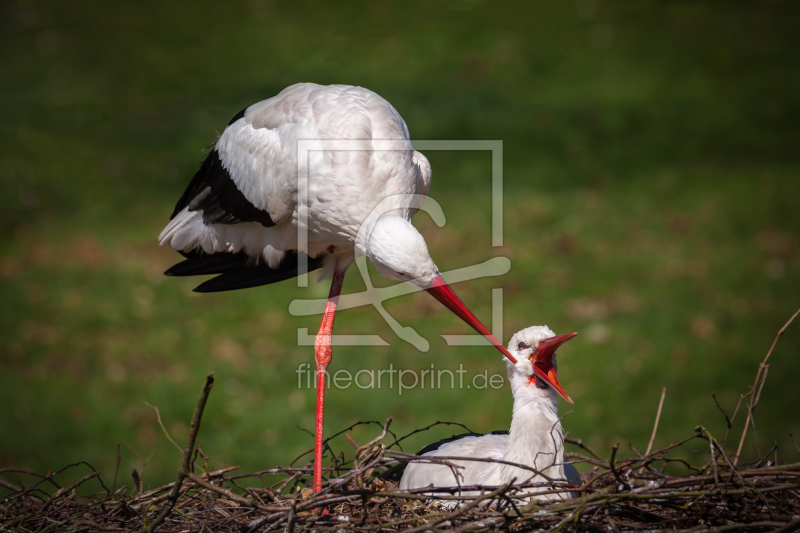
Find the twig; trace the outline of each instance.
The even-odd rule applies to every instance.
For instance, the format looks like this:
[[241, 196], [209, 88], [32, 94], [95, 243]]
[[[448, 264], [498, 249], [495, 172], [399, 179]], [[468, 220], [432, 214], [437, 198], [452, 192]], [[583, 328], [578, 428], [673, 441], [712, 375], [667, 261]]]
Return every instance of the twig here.
[[112, 493], [116, 491], [116, 484], [120, 466], [121, 462], [120, 447], [120, 443], [118, 439], [116, 450], [117, 451], [116, 456], [117, 459], [114, 478], [112, 486]]
[[717, 468], [717, 461], [715, 455], [715, 449], [713, 441], [711, 438], [708, 439], [710, 451], [711, 462], [713, 469], [715, 482], [713, 487], [717, 488], [719, 484], [719, 478]]
[[[571, 410], [563, 414], [551, 427], [549, 434], [551, 438], [553, 445], [553, 450], [558, 449], [558, 445], [556, 443], [555, 437], [553, 433], [556, 425], [560, 425], [561, 421], [568, 415], [573, 413], [575, 411]], [[560, 458], [553, 454], [553, 459], [551, 463], [545, 470], [556, 466], [556, 462], [559, 460], [563, 461], [563, 457]], [[534, 465], [536, 465], [536, 461], [534, 459]]]
[[604, 459], [596, 452], [587, 445], [580, 439], [574, 438], [565, 438], [564, 442], [576, 445], [583, 449], [589, 453], [597, 460], [601, 462], [602, 464], [607, 465], [606, 459]]
[[287, 533], [293, 533], [296, 519], [295, 500], [292, 500], [289, 505], [289, 515], [287, 521], [287, 525], [285, 531]]
[[797, 443], [793, 437], [793, 434], [789, 433], [790, 438], [798, 451], [800, 452], [800, 447]]
[[140, 476], [136, 469], [134, 468], [131, 473], [132, 479], [137, 492], [137, 496], [141, 495], [144, 490], [144, 486]]
[[[404, 440], [416, 434], [429, 430], [434, 427], [438, 425], [453, 425], [461, 427], [469, 433], [473, 432], [471, 429], [464, 425], [459, 423], [443, 421], [438, 421], [420, 429], [415, 430], [399, 439], [397, 439], [392, 443], [387, 446], [388, 449], [400, 444]], [[402, 445], [401, 448], [402, 451]]]
[[[749, 398], [752, 393], [752, 391], [742, 395], [741, 394], [730, 420], [731, 427], [737, 415], [743, 401], [747, 398]], [[728, 428], [723, 439], [723, 444], [727, 442], [727, 440], [731, 428]]]
[[0, 486], [1, 486], [14, 492], [18, 492], [23, 490], [23, 488], [13, 484], [4, 480], [0, 479]]
[[[755, 390], [758, 385], [761, 374], [779, 339], [788, 327], [800, 313], [800, 309], [799, 308], [778, 332], [768, 352], [759, 367], [751, 392]], [[742, 449], [749, 425], [751, 421], [754, 407], [754, 397], [751, 395], [748, 414], [736, 453], [733, 460], [735, 465], [737, 465], [740, 458]]]
[[618, 472], [615, 468], [615, 460], [616, 454], [619, 448], [619, 444], [617, 443], [612, 447], [612, 451], [610, 459], [609, 464], [610, 469], [614, 477], [620, 485], [621, 485], [627, 490], [631, 489], [630, 485], [626, 482], [622, 480]]
[[774, 530], [773, 533], [788, 533], [800, 529], [800, 518], [795, 519], [790, 522], [779, 528]]
[[732, 427], [732, 423], [726, 412], [721, 406], [715, 395], [715, 394], [712, 390], [711, 395], [715, 402], [715, 404], [718, 409], [723, 415], [726, 421], [727, 426], [728, 430]]
[[[654, 424], [652, 433], [647, 447], [644, 455], [648, 456], [652, 448], [657, 431], [660, 418], [667, 389], [666, 387], [663, 387], [661, 396]], [[640, 475], [644, 469], [644, 465], [639, 471]]]
[[140, 533], [153, 533], [167, 517], [171, 512], [175, 505], [180, 494], [181, 485], [190, 472], [192, 454], [199, 429], [205, 405], [214, 383], [213, 373], [210, 373], [206, 378], [197, 403], [192, 419], [186, 446], [183, 452], [183, 460], [175, 483], [168, 498], [166, 508], [149, 524], [140, 528]]
[[169, 433], [163, 423], [161, 418], [160, 413], [158, 406], [154, 406], [147, 402], [144, 404], [153, 409], [156, 413], [158, 422], [164, 433], [166, 437], [175, 447], [181, 454], [183, 451], [180, 447], [171, 437]]
[[141, 463], [141, 475], [144, 475], [144, 473], [146, 466], [149, 462], [153, 455], [152, 453], [147, 459], [144, 459], [142, 455], [137, 451], [128, 443], [125, 441], [118, 441], [127, 446], [139, 459]]
[[662, 390], [662, 392], [656, 416], [652, 433], [647, 448], [645, 452], [645, 457], [649, 454], [652, 448], [657, 431], [660, 418], [667, 389], [665, 386]]

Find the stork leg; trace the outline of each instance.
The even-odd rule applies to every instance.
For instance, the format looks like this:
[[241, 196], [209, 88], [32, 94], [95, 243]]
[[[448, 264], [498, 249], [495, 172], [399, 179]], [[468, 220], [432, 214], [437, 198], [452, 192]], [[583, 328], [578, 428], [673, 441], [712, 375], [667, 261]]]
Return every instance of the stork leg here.
[[323, 441], [325, 388], [326, 384], [326, 370], [332, 358], [331, 338], [337, 305], [346, 270], [339, 271], [338, 264], [335, 269], [328, 299], [320, 328], [315, 340], [315, 352], [317, 397], [315, 443], [313, 491], [317, 492], [321, 490], [322, 476]]

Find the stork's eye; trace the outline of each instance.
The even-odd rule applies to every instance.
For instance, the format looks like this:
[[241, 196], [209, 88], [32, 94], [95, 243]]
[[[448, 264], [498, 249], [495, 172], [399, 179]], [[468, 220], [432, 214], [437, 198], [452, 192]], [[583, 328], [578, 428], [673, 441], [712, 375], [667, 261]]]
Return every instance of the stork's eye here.
[[398, 272], [396, 273], [400, 276], [407, 277], [408, 275], [406, 273], [400, 272]]
[[542, 339], [537, 343], [540, 345], [544, 344], [548, 339]]
[[518, 345], [518, 350], [522, 350], [530, 348], [530, 346], [524, 342], [520, 342]]

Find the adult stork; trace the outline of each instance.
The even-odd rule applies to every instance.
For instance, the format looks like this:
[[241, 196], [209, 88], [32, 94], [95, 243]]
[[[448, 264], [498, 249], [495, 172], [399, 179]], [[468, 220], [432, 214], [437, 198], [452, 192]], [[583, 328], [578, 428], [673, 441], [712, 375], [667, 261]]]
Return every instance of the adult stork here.
[[[342, 85], [323, 86], [305, 83], [290, 86], [275, 96], [252, 105], [236, 114], [216, 141], [174, 209], [171, 220], [159, 237], [160, 244], [177, 250], [187, 259], [165, 272], [172, 276], [222, 274], [197, 286], [196, 292], [226, 291], [265, 285], [298, 276], [304, 262], [309, 270], [324, 269], [321, 278], [332, 277], [329, 296], [315, 344], [317, 403], [313, 484], [318, 491], [321, 483], [326, 370], [332, 358], [331, 338], [337, 304], [345, 273], [358, 254], [368, 257], [382, 276], [424, 289], [482, 335], [508, 358], [516, 361], [450, 289], [431, 258], [423, 238], [410, 221], [431, 186], [431, 166], [424, 156], [413, 149], [405, 121], [387, 101], [368, 89]], [[299, 141], [331, 141], [355, 143], [355, 149], [332, 149], [321, 142], [308, 155], [307, 174], [299, 174]], [[543, 373], [540, 378], [566, 396], [555, 378]], [[308, 246], [300, 246], [299, 230], [303, 231]], [[394, 149], [384, 149], [387, 140]]]
[[[404, 490], [431, 487], [451, 487], [476, 485], [495, 486], [506, 484], [513, 480], [517, 483], [532, 482], [568, 481], [580, 486], [580, 477], [576, 469], [564, 457], [562, 427], [557, 413], [558, 397], [549, 382], [540, 378], [541, 374], [548, 375], [553, 383], [558, 383], [556, 376], [556, 349], [578, 333], [573, 333], [557, 336], [546, 326], [533, 326], [517, 332], [509, 341], [508, 350], [516, 359], [516, 363], [506, 360], [507, 372], [514, 400], [510, 431], [497, 431], [483, 435], [472, 433], [452, 437], [423, 448], [418, 455], [448, 458], [461, 457], [466, 459], [450, 461], [463, 468], [452, 469], [446, 465], [421, 461], [411, 462], [405, 470], [399, 486]], [[548, 493], [546, 488], [536, 488], [524, 495], [530, 499], [558, 499], [571, 497], [571, 493]], [[470, 458], [492, 459], [503, 462], [470, 462]], [[536, 471], [523, 469], [513, 464], [528, 466]], [[472, 494], [464, 491], [463, 496]]]

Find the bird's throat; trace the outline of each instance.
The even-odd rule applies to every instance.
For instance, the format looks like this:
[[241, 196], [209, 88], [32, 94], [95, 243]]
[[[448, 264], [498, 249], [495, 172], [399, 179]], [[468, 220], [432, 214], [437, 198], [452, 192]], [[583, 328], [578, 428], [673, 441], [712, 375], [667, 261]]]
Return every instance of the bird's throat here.
[[529, 384], [534, 384], [537, 388], [545, 390], [550, 388], [548, 384], [547, 384], [537, 376], [535, 374], [529, 378]]

